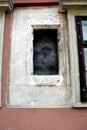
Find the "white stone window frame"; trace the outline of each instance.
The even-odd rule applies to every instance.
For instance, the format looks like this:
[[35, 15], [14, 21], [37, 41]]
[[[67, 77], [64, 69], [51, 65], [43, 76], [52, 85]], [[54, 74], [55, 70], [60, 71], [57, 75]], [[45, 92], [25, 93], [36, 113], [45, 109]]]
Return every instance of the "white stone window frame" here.
[[4, 27], [5, 13], [3, 12], [1, 13], [0, 14], [0, 108], [1, 106], [1, 93], [2, 79], [2, 57], [3, 43], [3, 37], [4, 31]]
[[[67, 84], [65, 83], [66, 81], [67, 80], [63, 81], [64, 80], [66, 76], [65, 73], [63, 75], [64, 70], [65, 72], [66, 67], [66, 63], [63, 62], [67, 62], [63, 60], [65, 57], [65, 52], [64, 52], [60, 50], [64, 50], [63, 45], [64, 42], [63, 39], [64, 41], [63, 37], [64, 33], [63, 35], [63, 29], [60, 23], [57, 25], [50, 25], [44, 24], [46, 25], [42, 24], [44, 25], [31, 25], [32, 27], [32, 35], [33, 33], [32, 38], [31, 45], [29, 46], [32, 46], [31, 50], [32, 54], [31, 52], [31, 58], [33, 59], [33, 43], [34, 37], [33, 30], [36, 29], [57, 29], [57, 34], [58, 32], [57, 36], [58, 52], [58, 59], [59, 73], [55, 75], [34, 75], [33, 72], [34, 68], [33, 70], [33, 61], [32, 59], [30, 65], [31, 66], [32, 66], [31, 70], [31, 74], [29, 75], [29, 79], [31, 79], [31, 83], [29, 85], [44, 86], [48, 86], [46, 85], [50, 86], [54, 86], [54, 85], [56, 86], [63, 85]], [[32, 82], [35, 81], [37, 82]], [[62, 59], [61, 57], [62, 55]]]
[[79, 76], [80, 78], [79, 71], [79, 62], [78, 55], [77, 40], [77, 36], [76, 27], [75, 20], [75, 16], [87, 16], [87, 8], [81, 7], [79, 8], [78, 6], [76, 10], [76, 8], [68, 8], [68, 15], [69, 31], [69, 41], [70, 55], [71, 71], [71, 78], [72, 94], [72, 107], [77, 107], [77, 108], [81, 107], [85, 108], [83, 107], [87, 107], [87, 103], [82, 103], [80, 99], [80, 80]]

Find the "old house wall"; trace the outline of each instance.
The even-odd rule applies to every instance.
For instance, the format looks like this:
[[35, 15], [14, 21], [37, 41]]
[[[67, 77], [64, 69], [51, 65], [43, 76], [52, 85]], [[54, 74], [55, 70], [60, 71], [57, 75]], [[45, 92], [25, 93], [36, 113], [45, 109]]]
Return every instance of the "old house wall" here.
[[[53, 107], [66, 106], [70, 106], [70, 96], [71, 98], [69, 71], [68, 49], [67, 25], [66, 16], [67, 15], [59, 14], [58, 11], [58, 7], [56, 6], [52, 6], [46, 7], [48, 6], [44, 7], [15, 8], [13, 13], [11, 19], [10, 42], [10, 47], [9, 51], [10, 55], [9, 68], [8, 87], [9, 91], [7, 93], [8, 98], [7, 103], [8, 106], [11, 107]], [[55, 75], [34, 75], [33, 72], [33, 58], [34, 48], [33, 44], [34, 36], [34, 32], [33, 34], [34, 29], [57, 29], [57, 38], [58, 50], [58, 54], [59, 64], [58, 62], [59, 68], [59, 73]]]
[[[1, 92], [2, 98], [2, 107], [0, 110], [0, 130], [59, 130], [87, 130], [87, 110], [85, 109], [76, 109], [71, 107], [71, 108], [36, 108], [26, 108], [28, 109], [22, 108], [7, 108], [6, 101], [7, 96], [6, 95], [6, 91], [8, 91], [8, 88], [7, 79], [9, 72], [9, 54], [9, 49], [11, 45], [9, 41], [10, 37], [10, 31], [11, 27], [10, 25], [11, 15], [7, 13], [5, 19], [4, 39], [3, 46], [3, 57], [2, 74], [2, 94]], [[67, 66], [69, 65], [68, 63]], [[68, 76], [70, 76], [69, 74]], [[13, 100], [15, 100], [14, 98]]]

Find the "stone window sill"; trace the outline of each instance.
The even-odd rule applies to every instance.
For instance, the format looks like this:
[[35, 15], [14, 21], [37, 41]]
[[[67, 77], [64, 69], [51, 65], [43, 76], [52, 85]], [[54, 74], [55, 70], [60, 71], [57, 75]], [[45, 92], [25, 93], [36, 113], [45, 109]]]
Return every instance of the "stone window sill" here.
[[72, 107], [77, 108], [87, 108], [87, 103], [76, 103], [75, 105], [74, 103]]

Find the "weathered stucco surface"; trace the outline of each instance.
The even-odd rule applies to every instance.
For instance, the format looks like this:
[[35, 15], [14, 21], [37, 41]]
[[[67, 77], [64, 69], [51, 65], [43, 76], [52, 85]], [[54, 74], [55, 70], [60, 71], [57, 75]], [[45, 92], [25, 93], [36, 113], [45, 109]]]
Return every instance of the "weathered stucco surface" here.
[[[68, 39], [66, 17], [64, 14], [58, 14], [58, 10], [57, 6], [53, 6], [51, 7], [35, 7], [19, 8], [15, 8], [12, 16], [11, 29], [11, 33], [10, 37], [11, 41], [10, 46], [10, 52], [9, 77], [8, 84], [7, 101], [7, 105], [10, 107], [53, 107], [66, 106], [70, 106], [71, 89], [70, 86], [69, 69], [68, 48]], [[41, 28], [54, 29], [54, 28], [58, 29], [58, 46], [59, 66], [59, 74], [57, 75], [50, 75], [43, 76], [39, 75], [33, 75], [33, 29], [35, 28]]]

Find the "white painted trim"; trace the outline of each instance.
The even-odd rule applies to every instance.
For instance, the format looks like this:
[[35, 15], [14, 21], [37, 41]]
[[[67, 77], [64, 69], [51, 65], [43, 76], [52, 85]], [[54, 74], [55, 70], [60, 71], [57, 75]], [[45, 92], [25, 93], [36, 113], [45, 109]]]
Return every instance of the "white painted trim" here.
[[21, 106], [22, 105], [17, 106], [19, 105], [14, 106], [16, 105], [11, 105], [7, 104], [7, 108], [25, 108], [27, 109], [30, 108], [30, 109], [33, 108], [71, 108], [73, 106], [69, 104], [65, 105], [52, 106], [37, 106], [39, 107], [31, 106], [26, 106], [26, 105], [23, 107], [23, 105]]
[[0, 108], [1, 106], [1, 87], [2, 83], [1, 85], [2, 77], [2, 56], [3, 44], [3, 40], [4, 28], [4, 24], [5, 14], [4, 13], [0, 13]]
[[61, 0], [64, 6], [65, 5], [72, 5], [70, 6], [75, 5], [82, 5], [80, 6], [85, 5], [87, 5], [87, 0]]

